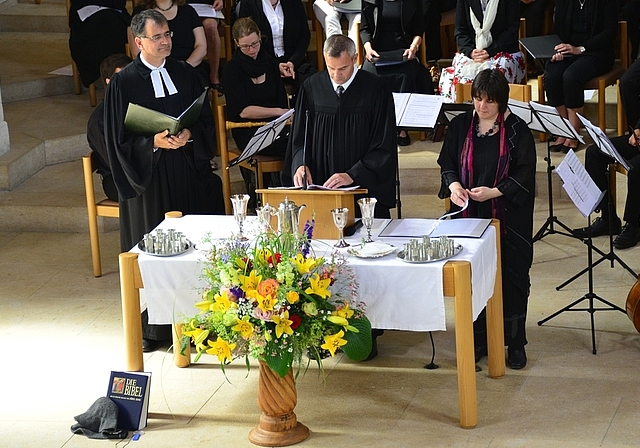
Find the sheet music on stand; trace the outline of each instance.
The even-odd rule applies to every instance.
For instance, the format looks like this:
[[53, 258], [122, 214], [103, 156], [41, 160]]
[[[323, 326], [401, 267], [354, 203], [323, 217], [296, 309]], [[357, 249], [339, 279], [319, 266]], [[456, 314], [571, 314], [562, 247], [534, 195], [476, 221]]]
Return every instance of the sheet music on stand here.
[[245, 160], [249, 159], [258, 153], [258, 152], [272, 144], [279, 136], [286, 125], [287, 120], [293, 115], [295, 109], [290, 109], [279, 117], [272, 121], [260, 127], [255, 133], [239, 157], [229, 162], [228, 169], [240, 163]]
[[534, 111], [529, 103], [513, 99], [508, 99], [508, 106], [509, 110], [520, 118], [526, 123], [530, 130], [540, 132], [546, 133], [547, 131], [537, 114]]
[[584, 217], [588, 217], [596, 208], [602, 199], [605, 193], [600, 190], [590, 176], [573, 151], [571, 149], [567, 154], [562, 162], [557, 166], [556, 171], [562, 180], [564, 189], [573, 202]]
[[393, 95], [397, 126], [413, 128], [433, 128], [436, 126], [438, 117], [440, 113], [444, 98], [442, 95], [433, 95], [413, 93], [400, 93], [394, 92]]
[[628, 171], [632, 168], [617, 150], [611, 141], [599, 127], [595, 126], [587, 119], [579, 114], [577, 115], [581, 121], [596, 145], [600, 150], [602, 152], [612, 158], [616, 162], [622, 166]]
[[539, 119], [542, 125], [546, 128], [546, 132], [554, 136], [575, 139], [584, 144], [584, 141], [582, 137], [572, 126], [568, 119], [561, 117], [555, 107], [541, 104], [531, 101], [529, 104]]

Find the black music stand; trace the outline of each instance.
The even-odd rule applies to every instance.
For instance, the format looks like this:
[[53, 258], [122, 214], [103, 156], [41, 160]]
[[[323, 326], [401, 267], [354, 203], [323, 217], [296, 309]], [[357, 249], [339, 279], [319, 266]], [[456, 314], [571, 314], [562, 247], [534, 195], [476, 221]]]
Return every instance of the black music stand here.
[[[573, 152], [571, 150], [556, 171], [564, 181], [565, 189], [576, 206], [588, 219], [588, 225], [591, 226], [591, 215], [605, 193], [595, 194], [589, 193], [599, 190]], [[594, 293], [593, 276], [593, 269], [597, 263], [593, 264], [593, 249], [592, 240], [590, 236], [584, 241], [588, 248], [588, 265], [585, 271], [588, 272], [588, 291], [585, 295], [536, 323], [540, 326], [565, 311], [587, 311], [590, 315], [590, 319], [592, 346], [592, 353], [597, 354], [595, 335], [595, 329], [594, 312], [599, 311], [618, 311], [626, 313], [626, 311]], [[584, 308], [574, 308], [584, 300], [588, 301], [588, 306]], [[607, 306], [597, 308], [593, 305], [596, 300]]]
[[[533, 131], [542, 132], [550, 136], [562, 137], [575, 139], [582, 141], [582, 137], [578, 134], [568, 120], [560, 116], [555, 108], [532, 102], [528, 103], [510, 99], [508, 103], [510, 111], [519, 116], [529, 127]], [[571, 237], [575, 237], [569, 227], [560, 221], [554, 213], [553, 204], [553, 197], [552, 174], [556, 167], [552, 165], [550, 146], [550, 137], [547, 140], [547, 155], [544, 160], [548, 163], [546, 170], [547, 174], [548, 196], [549, 213], [547, 218], [541, 227], [536, 233], [533, 238], [534, 243], [551, 234], [559, 234]], [[559, 225], [564, 231], [558, 230], [553, 226]]]
[[[600, 128], [593, 125], [589, 120], [578, 114], [578, 116], [589, 133], [599, 150], [628, 170], [632, 169], [626, 161], [619, 153], [613, 144]], [[610, 196], [608, 203], [609, 219], [609, 252], [606, 253], [595, 247], [593, 248], [601, 257], [592, 264], [590, 259], [589, 266], [594, 267], [606, 260], [609, 260], [612, 269], [616, 261], [624, 268], [637, 280], [637, 275], [622, 259], [615, 254], [613, 244], [613, 235], [612, 231], [613, 225], [613, 209], [612, 202], [616, 199]], [[557, 287], [556, 290], [560, 290], [571, 282], [585, 273], [590, 268], [587, 267]], [[607, 185], [610, 185], [611, 173], [607, 168]], [[610, 195], [610, 190], [604, 193]]]

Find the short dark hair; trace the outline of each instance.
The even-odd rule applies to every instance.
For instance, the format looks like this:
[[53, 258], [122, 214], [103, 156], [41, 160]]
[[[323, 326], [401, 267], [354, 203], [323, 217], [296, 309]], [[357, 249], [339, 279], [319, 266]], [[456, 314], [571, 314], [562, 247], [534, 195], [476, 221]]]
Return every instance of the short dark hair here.
[[323, 48], [323, 53], [325, 57], [330, 57], [335, 58], [339, 57], [343, 52], [347, 52], [350, 58], [354, 57], [356, 53], [356, 49], [355, 44], [350, 38], [341, 34], [336, 34], [328, 37], [325, 41]]
[[506, 112], [509, 96], [509, 84], [502, 72], [497, 69], [485, 69], [476, 75], [472, 85], [471, 93], [473, 98], [480, 98], [484, 93], [488, 99], [497, 102], [499, 106], [499, 112], [502, 113]]
[[145, 28], [148, 21], [153, 21], [156, 25], [161, 26], [168, 25], [167, 19], [158, 11], [154, 9], [148, 9], [142, 11], [135, 15], [133, 17], [131, 21], [131, 29], [133, 37], [145, 37]]
[[104, 59], [100, 66], [100, 73], [103, 84], [106, 85], [106, 80], [111, 78], [115, 73], [116, 69], [120, 68], [121, 69], [128, 65], [132, 61], [130, 57], [123, 53], [119, 53], [117, 54], [113, 54]]

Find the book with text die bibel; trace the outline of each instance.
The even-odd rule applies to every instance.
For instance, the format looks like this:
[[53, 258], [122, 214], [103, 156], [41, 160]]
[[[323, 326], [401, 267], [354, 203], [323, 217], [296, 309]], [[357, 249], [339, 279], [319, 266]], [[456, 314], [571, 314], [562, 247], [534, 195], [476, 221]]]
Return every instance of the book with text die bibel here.
[[146, 427], [149, 401], [149, 391], [150, 387], [151, 373], [145, 372], [130, 372], [112, 371], [110, 375], [107, 397], [116, 403], [119, 409], [118, 416], [118, 428], [136, 431]]

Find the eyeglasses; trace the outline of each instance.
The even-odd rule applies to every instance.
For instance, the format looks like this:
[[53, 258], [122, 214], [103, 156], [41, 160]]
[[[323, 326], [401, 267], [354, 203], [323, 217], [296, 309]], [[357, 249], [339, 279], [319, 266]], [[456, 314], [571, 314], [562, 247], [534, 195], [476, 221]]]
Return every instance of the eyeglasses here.
[[141, 36], [141, 38], [145, 38], [150, 40], [154, 42], [157, 42], [163, 38], [169, 39], [172, 38], [173, 34], [174, 34], [173, 31], [169, 31], [162, 34], [158, 34], [153, 36]]
[[237, 44], [237, 45], [241, 50], [245, 50], [254, 49], [259, 47], [261, 43], [261, 39], [250, 44], [247, 44], [243, 45]]

